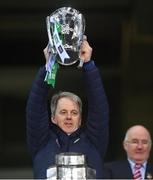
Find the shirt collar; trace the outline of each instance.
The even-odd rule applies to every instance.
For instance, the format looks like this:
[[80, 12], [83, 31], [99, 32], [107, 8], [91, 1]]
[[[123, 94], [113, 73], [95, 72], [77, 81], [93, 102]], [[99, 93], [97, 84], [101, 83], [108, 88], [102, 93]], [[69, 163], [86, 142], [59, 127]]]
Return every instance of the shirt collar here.
[[[136, 163], [130, 159], [128, 157], [128, 160], [132, 169], [133, 170], [135, 166]], [[146, 161], [142, 164], [142, 168], [144, 168], [144, 171], [146, 169], [147, 161]]]

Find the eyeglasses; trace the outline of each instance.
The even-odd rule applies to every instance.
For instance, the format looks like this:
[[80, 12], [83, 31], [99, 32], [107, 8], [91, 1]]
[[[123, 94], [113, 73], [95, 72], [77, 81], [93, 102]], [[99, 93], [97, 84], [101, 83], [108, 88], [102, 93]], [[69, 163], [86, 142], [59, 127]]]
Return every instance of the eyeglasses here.
[[147, 145], [151, 144], [151, 141], [149, 140], [144, 140], [146, 139], [143, 140], [134, 139], [130, 140], [127, 140], [126, 142], [132, 145], [139, 145], [139, 144], [143, 145]]

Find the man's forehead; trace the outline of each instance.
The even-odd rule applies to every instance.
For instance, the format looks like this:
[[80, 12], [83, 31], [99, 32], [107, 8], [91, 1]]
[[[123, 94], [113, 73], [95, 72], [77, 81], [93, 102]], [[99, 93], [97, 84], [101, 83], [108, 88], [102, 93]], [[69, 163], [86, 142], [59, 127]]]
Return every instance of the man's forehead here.
[[144, 139], [148, 138], [146, 139], [150, 138], [149, 132], [144, 128], [142, 127], [134, 127], [130, 129], [128, 133], [128, 137], [134, 139], [141, 139], [139, 138]]

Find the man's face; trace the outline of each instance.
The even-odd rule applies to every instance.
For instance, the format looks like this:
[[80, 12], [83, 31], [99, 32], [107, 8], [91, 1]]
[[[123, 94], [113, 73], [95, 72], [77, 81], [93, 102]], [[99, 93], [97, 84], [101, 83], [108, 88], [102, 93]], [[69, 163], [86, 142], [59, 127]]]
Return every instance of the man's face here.
[[55, 115], [52, 119], [52, 122], [59, 126], [62, 130], [68, 134], [70, 134], [74, 132], [74, 131], [78, 129], [81, 124], [81, 117], [78, 104], [77, 104], [73, 101], [71, 99], [67, 98], [64, 97], [64, 98], [59, 99], [56, 110]]
[[128, 136], [128, 140], [123, 143], [124, 148], [127, 154], [128, 158], [135, 162], [135, 163], [140, 164], [141, 164], [149, 158], [149, 156], [151, 148], [151, 143], [150, 136], [147, 130], [141, 126], [136, 126], [129, 130]]

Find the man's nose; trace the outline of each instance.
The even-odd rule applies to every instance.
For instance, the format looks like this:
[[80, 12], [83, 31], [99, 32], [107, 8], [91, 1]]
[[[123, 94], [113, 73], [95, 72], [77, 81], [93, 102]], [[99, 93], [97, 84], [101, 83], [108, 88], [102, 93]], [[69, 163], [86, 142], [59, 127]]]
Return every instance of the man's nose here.
[[70, 112], [68, 112], [67, 115], [67, 119], [71, 119], [72, 116]]
[[137, 146], [138, 148], [142, 148], [143, 145], [141, 141], [139, 142], [138, 142]]

